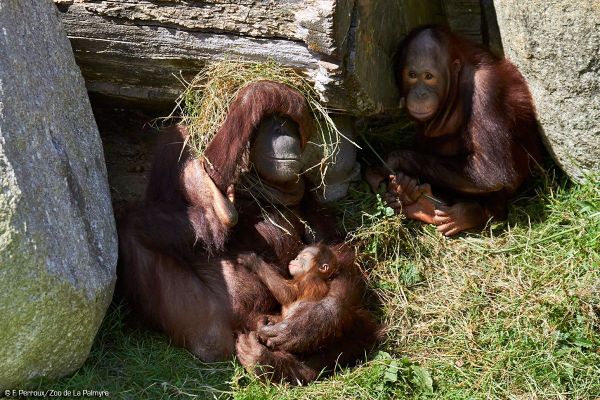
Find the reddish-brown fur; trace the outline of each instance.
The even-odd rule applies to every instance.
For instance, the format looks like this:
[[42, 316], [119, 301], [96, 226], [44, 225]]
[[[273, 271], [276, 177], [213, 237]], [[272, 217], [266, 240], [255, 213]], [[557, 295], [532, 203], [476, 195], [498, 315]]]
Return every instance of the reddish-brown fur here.
[[[316, 301], [324, 299], [329, 292], [331, 279], [338, 274], [339, 270], [338, 260], [333, 250], [329, 247], [322, 244], [309, 247], [316, 247], [318, 250], [316, 255], [310, 262], [309, 270], [298, 275], [290, 280], [285, 280], [284, 286], [291, 288], [283, 299], [283, 301], [279, 301], [280, 296], [275, 296], [283, 307], [282, 315], [285, 317], [289, 308], [293, 307], [294, 303], [300, 301]], [[265, 272], [270, 273], [277, 273], [269, 264], [262, 263], [261, 270], [268, 268]], [[269, 288], [268, 280], [263, 279], [259, 272], [259, 277]], [[329, 268], [325, 272], [318, 268], [325, 265]]]
[[[291, 285], [295, 288], [293, 300], [286, 303], [280, 303], [288, 309], [294, 302], [306, 300], [307, 301], [315, 301], [323, 299], [330, 290], [330, 280], [338, 271], [337, 260], [330, 249], [327, 246], [321, 245], [318, 258], [314, 260], [309, 271], [291, 279]], [[330, 270], [326, 273], [320, 273], [319, 266], [326, 263], [330, 265]]]
[[[346, 365], [354, 362], [364, 354], [364, 349], [369, 348], [377, 339], [379, 328], [371, 314], [361, 306], [361, 300], [353, 295], [360, 293], [353, 289], [364, 286], [354, 266], [354, 254], [349, 247], [319, 245], [319, 251], [312, 263], [310, 270], [290, 279], [286, 279], [272, 266], [253, 253], [239, 256], [238, 262], [256, 273], [259, 278], [281, 305], [281, 315], [268, 315], [269, 325], [264, 325], [264, 318], [258, 323], [256, 332], [246, 332], [238, 338], [237, 347], [240, 361], [247, 368], [251, 369], [263, 365], [259, 370], [271, 379], [306, 382], [312, 380], [323, 366]], [[314, 305], [326, 300], [332, 290], [349, 290], [346, 294], [355, 293], [335, 305], [337, 313], [330, 315], [324, 314], [323, 318], [337, 318], [335, 331], [324, 331], [310, 343], [303, 343], [292, 340], [288, 343], [280, 343], [273, 336], [274, 326], [294, 323], [295, 329], [299, 326], [314, 326]], [[273, 356], [269, 353], [253, 358], [253, 351], [248, 351], [245, 347], [256, 347], [261, 341], [269, 348], [285, 349], [291, 353], [304, 353], [302, 365], [295, 371], [289, 371], [287, 375], [282, 375], [282, 370], [274, 367], [272, 362], [264, 362]], [[324, 264], [332, 265], [328, 271], [322, 273], [317, 269]]]
[[[302, 249], [312, 248], [316, 249], [316, 254], [310, 260], [309, 269], [290, 279], [284, 278], [276, 267], [265, 262], [254, 253], [238, 256], [238, 263], [255, 272], [262, 282], [269, 290], [281, 306], [281, 318], [270, 317], [268, 320], [280, 322], [302, 301], [318, 301], [324, 299], [329, 292], [331, 281], [340, 271], [341, 267], [333, 249], [323, 244], [319, 244]], [[320, 270], [322, 266], [327, 266], [327, 270]]]
[[[388, 162], [392, 168], [431, 184], [435, 195], [441, 194], [449, 203], [471, 201], [482, 205], [478, 212], [483, 213], [484, 221], [488, 217], [504, 218], [506, 214], [506, 199], [519, 188], [529, 175], [535, 162], [540, 156], [540, 144], [534, 106], [526, 82], [514, 65], [507, 60], [498, 58], [482, 47], [468, 40], [461, 38], [444, 28], [436, 27], [424, 27], [409, 34], [401, 45], [396, 69], [400, 83], [408, 47], [422, 32], [429, 30], [444, 51], [448, 53], [449, 63], [458, 62], [460, 73], [451, 75], [448, 94], [443, 100], [438, 112], [431, 121], [421, 122], [415, 140], [415, 150], [399, 150], [390, 155]], [[440, 67], [451, 69], [452, 65]]]
[[[153, 163], [146, 195], [146, 206], [150, 208], [146, 214], [155, 214], [142, 229], [148, 237], [151, 229], [154, 224], [159, 237], [150, 245], [168, 250], [176, 255], [186, 255], [195, 243], [201, 243], [209, 250], [222, 250], [229, 230], [205, 212], [204, 198], [194, 195], [202, 184], [198, 179], [186, 179], [183, 172], [199, 161], [193, 157], [185, 143], [188, 135], [186, 126], [177, 125], [168, 129], [164, 134]], [[252, 139], [252, 135], [262, 119], [273, 114], [282, 114], [290, 117], [299, 125], [302, 144], [306, 143], [312, 133], [313, 127], [308, 107], [302, 95], [285, 85], [267, 81], [261, 81], [250, 85], [241, 90], [230, 106], [229, 112], [223, 124], [205, 151], [205, 166], [209, 175], [221, 191], [225, 192], [230, 185], [236, 182], [239, 170], [247, 169], [247, 157], [243, 157]]]
[[[286, 265], [303, 246], [305, 226], [297, 216], [289, 214], [286, 221], [276, 210], [266, 209], [267, 218], [252, 200], [236, 199], [235, 208], [239, 214], [238, 224], [224, 224], [214, 204], [226, 200], [222, 193], [217, 200], [210, 188], [209, 174], [223, 193], [236, 182], [239, 168], [243, 169], [253, 132], [260, 120], [274, 113], [290, 116], [299, 124], [302, 139], [305, 143], [312, 129], [307, 105], [299, 94], [286, 86], [270, 82], [257, 82], [242, 90], [231, 106], [226, 121], [206, 151], [213, 168], [205, 168], [201, 161], [193, 158], [184, 144], [188, 132], [183, 126], [171, 127], [157, 151], [144, 201], [132, 207], [119, 223], [119, 291], [127, 299], [139, 316], [152, 326], [167, 333], [177, 345], [183, 346], [205, 361], [225, 359], [235, 353], [247, 365], [269, 365], [274, 378], [297, 382], [311, 381], [322, 368], [332, 368], [338, 360], [342, 363], [355, 362], [375, 342], [376, 326], [371, 315], [360, 308], [364, 288], [356, 273], [341, 274], [331, 281], [329, 293], [321, 301], [304, 303], [298, 316], [291, 315], [284, 324], [274, 324], [259, 331], [266, 344], [259, 342], [256, 335], [243, 333], [256, 331], [260, 316], [277, 313], [279, 305], [258, 277], [235, 263], [237, 253], [253, 251], [277, 265]], [[324, 223], [329, 216], [306, 195], [301, 203], [288, 207], [312, 226], [320, 240], [330, 241], [337, 236], [332, 223]], [[287, 226], [289, 235], [276, 225]]]

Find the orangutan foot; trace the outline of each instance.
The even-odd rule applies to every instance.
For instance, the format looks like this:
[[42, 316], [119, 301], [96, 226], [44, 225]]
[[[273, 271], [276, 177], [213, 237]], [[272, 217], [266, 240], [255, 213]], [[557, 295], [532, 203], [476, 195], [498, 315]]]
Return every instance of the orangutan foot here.
[[471, 202], [463, 202], [448, 206], [440, 205], [435, 211], [433, 222], [437, 226], [437, 230], [445, 236], [453, 236], [461, 232], [466, 230], [483, 226], [489, 217], [485, 209], [477, 203]]
[[[430, 224], [434, 224], [433, 219], [435, 215], [435, 203], [431, 200], [432, 194], [431, 188], [429, 184], [418, 185], [417, 188], [421, 194], [421, 195], [415, 203], [408, 205], [403, 208], [402, 213], [408, 218]], [[427, 197], [423, 195], [424, 194], [431, 197]]]

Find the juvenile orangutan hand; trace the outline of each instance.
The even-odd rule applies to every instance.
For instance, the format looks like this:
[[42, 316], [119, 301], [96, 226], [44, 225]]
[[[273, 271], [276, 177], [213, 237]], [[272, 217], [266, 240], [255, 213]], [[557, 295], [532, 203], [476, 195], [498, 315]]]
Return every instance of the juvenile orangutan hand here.
[[385, 171], [380, 168], [368, 167], [365, 174], [365, 178], [374, 193], [376, 193], [379, 191], [379, 187], [385, 180], [387, 175]]
[[395, 209], [416, 203], [422, 195], [424, 190], [423, 186], [419, 186], [417, 180], [410, 177], [400, 172], [395, 175], [390, 175], [389, 178], [388, 190], [383, 199], [389, 204], [387, 205]]
[[397, 172], [396, 175], [390, 175], [389, 178], [388, 192], [393, 194], [400, 199], [403, 205], [409, 205], [415, 203], [421, 196], [423, 192], [418, 184], [417, 180], [401, 172]]
[[[408, 218], [431, 224], [434, 223], [434, 218], [436, 210], [436, 206], [432, 198], [431, 185], [424, 183], [426, 184], [419, 185], [413, 190], [412, 195], [408, 196], [410, 202], [415, 196], [417, 201], [407, 204], [403, 204], [400, 198], [396, 196], [396, 193], [387, 192], [384, 196], [384, 198], [388, 206], [393, 209], [397, 215], [401, 213]], [[417, 198], [415, 193], [419, 193]]]

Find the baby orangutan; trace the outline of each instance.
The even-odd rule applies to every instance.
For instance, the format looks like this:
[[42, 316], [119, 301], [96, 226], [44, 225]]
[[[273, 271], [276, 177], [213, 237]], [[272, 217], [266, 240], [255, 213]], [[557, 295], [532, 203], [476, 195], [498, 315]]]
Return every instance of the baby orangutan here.
[[[293, 383], [309, 382], [317, 378], [320, 372], [331, 372], [337, 366], [348, 366], [356, 364], [379, 338], [379, 326], [369, 311], [362, 306], [364, 283], [354, 265], [354, 252], [351, 247], [326, 246], [321, 244], [305, 247], [288, 266], [291, 278], [287, 279], [282, 276], [282, 266], [267, 263], [254, 253], [240, 255], [237, 259], [237, 266], [245, 266], [265, 287], [281, 306], [281, 313], [277, 315], [267, 315], [271, 310], [256, 314], [246, 326], [245, 331], [238, 334], [236, 346], [239, 361], [247, 370], [260, 370], [260, 375], [272, 380], [286, 380]], [[329, 329], [320, 322], [326, 319], [338, 321], [336, 329]], [[314, 330], [320, 333], [310, 341], [305, 340], [305, 331]], [[291, 371], [285, 359], [296, 360]], [[291, 333], [283, 341], [279, 335], [282, 331]]]
[[238, 263], [255, 272], [281, 306], [281, 314], [277, 316], [267, 315], [269, 325], [283, 321], [303, 301], [319, 301], [326, 297], [330, 288], [330, 282], [337, 273], [339, 267], [337, 258], [332, 249], [325, 245], [318, 244], [306, 247], [291, 261], [288, 266], [291, 279], [286, 279], [282, 277], [276, 268], [264, 261], [254, 253], [238, 256]]

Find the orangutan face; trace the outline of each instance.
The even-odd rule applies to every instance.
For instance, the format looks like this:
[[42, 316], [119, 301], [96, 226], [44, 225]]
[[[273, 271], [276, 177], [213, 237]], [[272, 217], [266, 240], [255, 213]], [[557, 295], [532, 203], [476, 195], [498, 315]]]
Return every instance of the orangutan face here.
[[258, 127], [256, 137], [252, 145], [250, 153], [250, 160], [254, 165], [259, 175], [270, 182], [277, 184], [283, 184], [297, 181], [302, 168], [301, 157], [302, 149], [299, 131], [297, 124], [290, 119], [279, 116], [273, 116], [264, 119]]
[[424, 31], [409, 44], [404, 67], [402, 71], [402, 78], [403, 94], [406, 99], [406, 106], [410, 116], [419, 121], [428, 121], [434, 117], [445, 99], [449, 76], [449, 62], [447, 51], [443, 51], [440, 45], [431, 35], [428, 31]]

